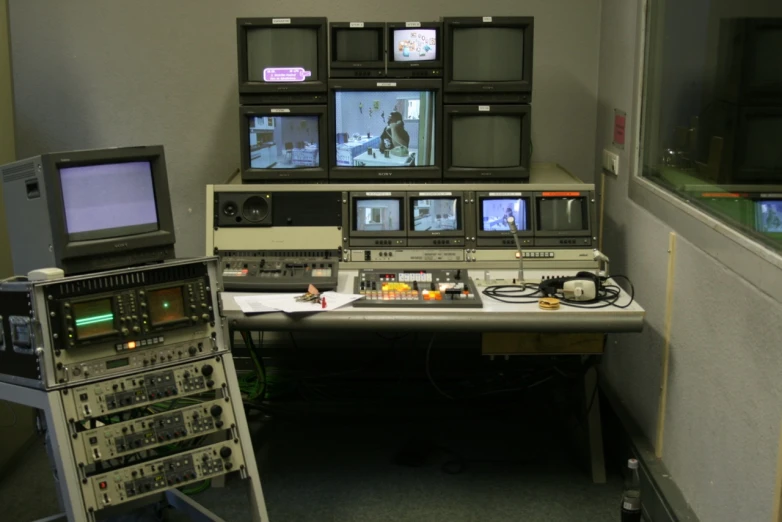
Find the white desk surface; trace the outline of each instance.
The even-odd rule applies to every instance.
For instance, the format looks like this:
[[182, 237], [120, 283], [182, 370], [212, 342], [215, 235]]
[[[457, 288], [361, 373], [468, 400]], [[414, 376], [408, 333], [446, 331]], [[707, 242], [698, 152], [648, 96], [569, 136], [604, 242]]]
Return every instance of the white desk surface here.
[[[236, 293], [225, 291], [222, 295], [224, 312], [232, 328], [243, 330], [351, 330], [374, 331], [409, 329], [421, 331], [475, 331], [490, 332], [591, 333], [640, 332], [643, 327], [645, 312], [638, 302], [634, 302], [626, 309], [610, 307], [595, 309], [576, 308], [565, 306], [553, 311], [540, 309], [537, 302], [528, 304], [515, 304], [503, 303], [481, 294], [483, 308], [412, 308], [396, 307], [358, 308], [347, 306], [331, 312], [287, 315], [282, 313], [267, 313], [247, 316], [240, 311], [233, 298]], [[340, 271], [337, 292], [353, 293], [357, 270]], [[507, 283], [494, 284], [509, 284], [514, 276], [514, 271], [491, 270], [492, 277], [505, 279]], [[482, 269], [469, 271], [480, 292], [485, 286]], [[622, 305], [628, 302], [630, 296], [623, 291], [617, 304]]]

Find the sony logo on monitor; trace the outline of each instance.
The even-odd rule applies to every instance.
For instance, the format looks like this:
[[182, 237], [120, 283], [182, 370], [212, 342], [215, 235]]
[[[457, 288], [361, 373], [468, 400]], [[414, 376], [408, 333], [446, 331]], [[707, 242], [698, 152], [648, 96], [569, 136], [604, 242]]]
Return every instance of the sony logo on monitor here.
[[485, 85], [481, 87], [483, 88], [481, 89], [488, 90], [492, 90], [496, 87], [489, 85]]
[[283, 86], [281, 86], [276, 89], [279, 91], [287, 90], [290, 88]]
[[114, 244], [114, 248], [126, 248], [128, 245], [127, 241], [122, 243], [118, 243]]
[[432, 235], [440, 235], [440, 232], [432, 232]]
[[490, 172], [481, 172], [480, 175], [483, 176], [490, 176], [493, 174]]
[[393, 173], [391, 172], [380, 172], [376, 174], [379, 176], [393, 176]]

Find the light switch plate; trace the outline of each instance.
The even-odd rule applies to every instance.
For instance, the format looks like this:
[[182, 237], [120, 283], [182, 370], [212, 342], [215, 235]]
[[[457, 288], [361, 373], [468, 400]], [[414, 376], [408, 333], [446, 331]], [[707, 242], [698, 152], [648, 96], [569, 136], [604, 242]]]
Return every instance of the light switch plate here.
[[619, 155], [611, 151], [604, 149], [603, 154], [602, 164], [603, 170], [607, 172], [615, 175], [619, 175]]

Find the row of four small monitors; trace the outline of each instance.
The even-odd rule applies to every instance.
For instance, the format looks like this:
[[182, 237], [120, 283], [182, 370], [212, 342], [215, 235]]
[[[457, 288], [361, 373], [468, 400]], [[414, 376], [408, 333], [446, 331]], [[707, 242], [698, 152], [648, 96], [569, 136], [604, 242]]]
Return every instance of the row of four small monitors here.
[[[508, 192], [480, 192], [476, 194], [476, 205], [465, 205], [462, 192], [421, 192], [413, 193], [379, 192], [351, 193], [351, 245], [358, 237], [377, 238], [435, 238], [464, 237], [466, 232], [475, 230], [479, 241], [510, 236], [510, 217], [515, 221], [519, 236], [523, 238], [548, 238], [589, 236], [591, 232], [588, 194], [579, 192], [542, 192], [538, 193]], [[509, 244], [501, 240], [497, 245]], [[399, 241], [391, 241], [395, 245], [400, 245]], [[444, 244], [459, 244], [443, 241]]]

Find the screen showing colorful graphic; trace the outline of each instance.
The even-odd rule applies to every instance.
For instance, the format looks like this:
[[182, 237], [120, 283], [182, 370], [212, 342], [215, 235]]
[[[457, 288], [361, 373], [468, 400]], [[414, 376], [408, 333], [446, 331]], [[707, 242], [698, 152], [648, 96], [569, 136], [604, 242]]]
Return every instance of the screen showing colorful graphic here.
[[527, 198], [487, 198], [482, 200], [481, 211], [481, 231], [499, 232], [510, 231], [510, 227], [507, 219], [511, 217], [515, 220], [516, 226], [519, 231], [530, 230], [528, 219]]
[[393, 61], [400, 62], [431, 61], [437, 59], [437, 30], [433, 29], [397, 29], [393, 31]]
[[343, 167], [373, 167], [404, 168], [435, 165], [435, 93], [430, 91], [335, 91], [336, 165]]
[[319, 149], [320, 138], [319, 133], [319, 116], [249, 116], [249, 142], [250, 166], [254, 169], [291, 169], [316, 168], [320, 166]]
[[353, 231], [370, 232], [395, 232], [402, 231], [402, 222], [401, 215], [402, 201], [397, 198], [385, 198], [381, 199], [354, 199]]
[[415, 198], [411, 200], [412, 206], [412, 215], [413, 231], [420, 232], [431, 231], [461, 230], [461, 217], [459, 214], [459, 198], [441, 198], [421, 199]]
[[756, 216], [756, 231], [764, 233], [782, 233], [782, 200], [761, 200], [755, 202]]

